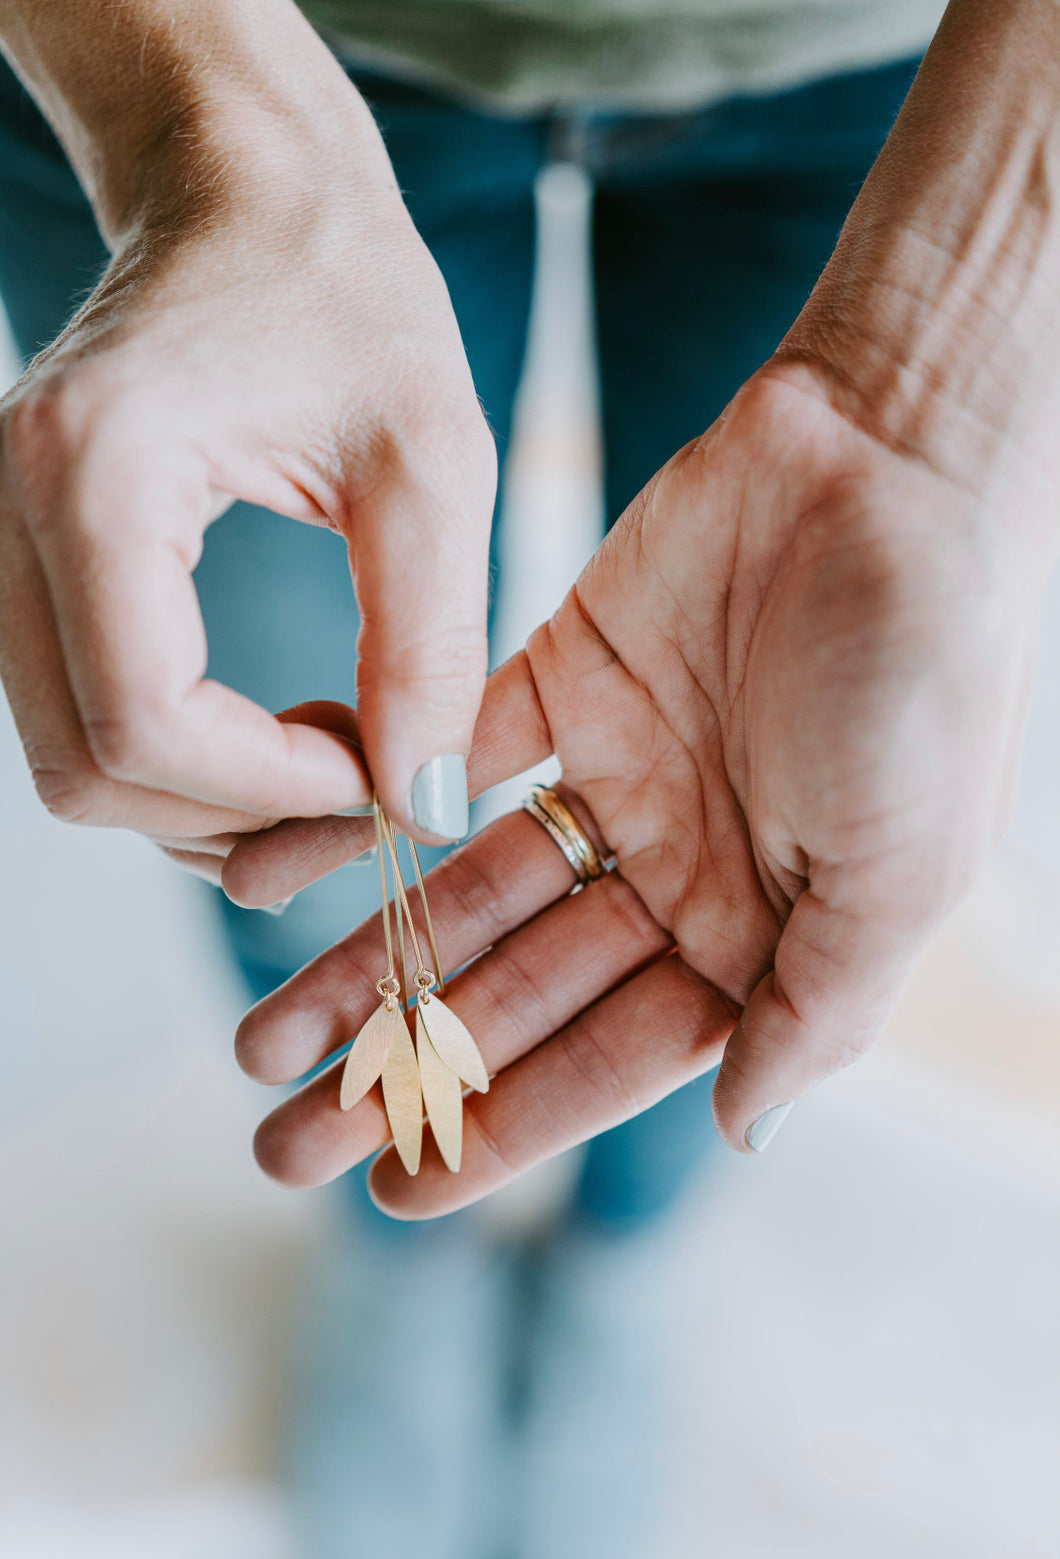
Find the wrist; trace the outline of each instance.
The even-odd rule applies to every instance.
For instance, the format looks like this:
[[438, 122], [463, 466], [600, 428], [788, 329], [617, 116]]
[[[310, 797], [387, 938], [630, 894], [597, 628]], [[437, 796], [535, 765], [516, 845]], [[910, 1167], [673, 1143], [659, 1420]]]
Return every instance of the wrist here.
[[1040, 223], [1038, 265], [1019, 254], [1022, 227], [1038, 220], [1023, 211], [989, 261], [949, 251], [930, 234], [885, 223], [850, 234], [850, 249], [840, 249], [777, 353], [779, 359], [808, 361], [830, 379], [836, 405], [868, 433], [963, 485], [977, 485], [1007, 452], [1041, 464], [1060, 476], [1055, 430], [1060, 412], [1060, 302], [1041, 273], [1047, 268], [1060, 278], [1060, 232], [1048, 232], [1053, 219]]
[[1060, 405], [1060, 189], [1060, 10], [1037, 0], [1016, 0], [1001, 9], [978, 0], [954, 0], [885, 148], [852, 210], [831, 260], [778, 356], [816, 363], [831, 379], [837, 404], [866, 430], [966, 486], [980, 486], [999, 459], [1015, 456], [1059, 476], [1055, 429]]
[[367, 108], [339, 66], [291, 0], [189, 0], [175, 29], [167, 0], [124, 0], [120, 8], [84, 6], [82, 0], [56, 0], [45, 8], [31, 0], [0, 0], [0, 38], [60, 137], [93, 204], [102, 231], [113, 249], [137, 243], [146, 231], [200, 224], [228, 206], [275, 204], [277, 193], [304, 193], [342, 181], [346, 188], [395, 189], [388, 159]]
[[170, 242], [188, 233], [208, 233], [220, 226], [253, 229], [258, 243], [297, 231], [300, 213], [354, 209], [363, 201], [402, 203], [387, 154], [368, 109], [343, 75], [338, 90], [317, 94], [313, 100], [276, 90], [271, 82], [234, 82], [200, 73], [190, 91], [151, 130], [132, 155], [127, 144], [114, 150], [102, 171], [96, 203], [113, 249], [136, 249], [146, 240]]

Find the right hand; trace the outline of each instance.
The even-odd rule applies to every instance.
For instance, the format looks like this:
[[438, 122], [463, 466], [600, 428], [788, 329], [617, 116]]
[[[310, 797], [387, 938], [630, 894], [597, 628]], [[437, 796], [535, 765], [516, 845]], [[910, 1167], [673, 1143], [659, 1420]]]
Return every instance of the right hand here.
[[[539, 825], [520, 813], [500, 820], [436, 867], [428, 882], [439, 942], [456, 974], [445, 998], [479, 1040], [494, 1086], [468, 1101], [464, 1167], [456, 1177], [432, 1154], [415, 1180], [387, 1152], [371, 1172], [372, 1195], [398, 1217], [434, 1216], [470, 1202], [535, 1163], [617, 1124], [720, 1062], [713, 1104], [719, 1133], [737, 1151], [760, 1146], [748, 1129], [861, 1055], [874, 1040], [933, 930], [968, 886], [1002, 828], [1014, 780], [1041, 592], [1053, 551], [1055, 485], [1027, 450], [1000, 446], [975, 487], [950, 481], [915, 452], [895, 449], [849, 418], [827, 369], [777, 358], [752, 379], [709, 432], [677, 454], [625, 512], [555, 615], [489, 683], [474, 752], [473, 785], [483, 787], [556, 753], [571, 803], [617, 870], [571, 899], [572, 869]], [[244, 1017], [236, 1043], [241, 1064], [262, 1082], [292, 1082], [355, 1036], [377, 1004], [382, 940], [377, 916], [294, 976]], [[319, 1184], [385, 1144], [389, 1131], [378, 1097], [367, 1096], [348, 1116], [337, 1107], [341, 1062], [286, 1099], [260, 1128], [256, 1151], [265, 1169], [291, 1184]], [[335, 860], [345, 831], [350, 854], [368, 843], [364, 826], [300, 821], [242, 840], [226, 866], [225, 883], [239, 902], [264, 903], [288, 895]]]
[[[359, 99], [344, 80], [321, 110], [327, 133], [309, 123], [249, 126], [237, 112], [213, 132], [225, 155], [202, 177], [203, 144], [166, 150], [165, 183], [120, 233], [108, 273], [58, 341], [35, 361], [0, 406], [0, 672], [41, 798], [53, 813], [67, 821], [134, 828], [194, 855], [196, 840], [252, 829], [283, 816], [322, 816], [369, 801], [372, 776], [399, 825], [428, 842], [448, 833], [413, 815], [413, 779], [424, 762], [468, 750], [485, 675], [487, 558], [496, 476], [494, 445], [479, 407], [444, 283], [406, 212], [377, 133]], [[283, 720], [204, 676], [207, 648], [192, 577], [206, 528], [236, 498], [338, 530], [347, 539], [362, 621], [357, 672], [362, 753], [296, 712]]]

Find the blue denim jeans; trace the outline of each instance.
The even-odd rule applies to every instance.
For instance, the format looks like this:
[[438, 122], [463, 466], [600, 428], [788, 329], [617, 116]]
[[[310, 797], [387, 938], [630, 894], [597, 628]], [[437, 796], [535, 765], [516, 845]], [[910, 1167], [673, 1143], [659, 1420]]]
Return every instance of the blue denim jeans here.
[[[594, 183], [592, 256], [605, 453], [606, 511], [612, 521], [671, 453], [710, 425], [745, 378], [769, 355], [806, 298], [910, 85], [916, 62], [907, 61], [765, 97], [733, 99], [696, 112], [660, 116], [567, 112], [527, 117], [499, 117], [468, 109], [442, 96], [374, 76], [357, 78], [380, 124], [411, 214], [445, 276], [480, 397], [504, 454], [523, 353], [532, 284], [535, 176], [550, 159], [575, 160]], [[275, 710], [307, 698], [352, 699], [357, 620], [342, 543], [330, 534], [239, 503], [211, 528], [196, 579], [209, 637], [210, 673]], [[19, 351], [27, 358], [54, 337], [102, 270], [106, 257], [89, 206], [55, 139], [15, 77], [0, 63], [0, 287]], [[584, 1212], [609, 1224], [637, 1222], [671, 1202], [712, 1141], [708, 1079], [703, 1079], [592, 1143], [578, 1195]], [[354, 866], [301, 895], [280, 919], [221, 905], [227, 935], [257, 997], [374, 909], [376, 871]]]

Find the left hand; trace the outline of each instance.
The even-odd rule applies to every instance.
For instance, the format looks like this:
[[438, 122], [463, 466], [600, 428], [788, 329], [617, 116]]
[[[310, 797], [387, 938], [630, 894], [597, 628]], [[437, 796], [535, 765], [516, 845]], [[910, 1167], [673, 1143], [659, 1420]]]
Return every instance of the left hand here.
[[[1014, 779], [1040, 593], [1047, 570], [1049, 488], [1035, 464], [1005, 445], [984, 482], [965, 486], [869, 432], [838, 407], [826, 372], [779, 360], [754, 377], [707, 436], [677, 454], [624, 515], [555, 616], [491, 682], [472, 756], [479, 789], [556, 751], [570, 795], [616, 857], [618, 871], [570, 899], [571, 871], [548, 836], [525, 814], [502, 819], [432, 873], [431, 897], [444, 953], [455, 966], [491, 948], [452, 983], [452, 1003], [476, 1036], [496, 1080], [488, 1095], [469, 1100], [464, 1169], [454, 1178], [430, 1152], [412, 1181], [389, 1151], [372, 1170], [374, 1196], [397, 1216], [436, 1215], [474, 1199], [536, 1162], [634, 1114], [722, 1059], [715, 1095], [716, 1125], [731, 1147], [746, 1150], [750, 1123], [862, 1054], [878, 1033], [930, 933], [968, 885], [1001, 829]], [[351, 1038], [375, 1004], [382, 944], [377, 917], [305, 969], [245, 1018], [237, 1040], [241, 1064], [264, 1082], [291, 1081]], [[295, 1185], [325, 1181], [384, 1144], [388, 1131], [376, 1096], [341, 1115], [335, 1067], [276, 1109], [258, 1133], [258, 1157], [269, 1172]], [[368, 842], [356, 824], [296, 822], [237, 846], [224, 877], [235, 897], [262, 903], [284, 896]]]
[[[70, 151], [113, 254], [105, 274], [59, 336], [0, 401], [0, 674], [41, 800], [60, 819], [135, 829], [166, 844], [178, 859], [210, 876], [234, 832], [259, 828], [267, 817], [321, 817], [371, 803], [370, 767], [390, 814], [419, 840], [441, 844], [467, 832], [463, 767], [485, 681], [488, 555], [497, 461], [443, 277], [411, 221], [373, 117], [333, 55], [290, 0], [185, 0], [175, 29], [171, 7], [156, 0], [124, 0], [120, 7], [15, 0], [0, 5], [0, 41], [10, 50]], [[323, 721], [290, 710], [282, 720], [207, 674], [207, 642], [193, 580], [206, 529], [236, 498], [334, 529], [346, 539], [359, 609], [357, 709], [366, 762]]]

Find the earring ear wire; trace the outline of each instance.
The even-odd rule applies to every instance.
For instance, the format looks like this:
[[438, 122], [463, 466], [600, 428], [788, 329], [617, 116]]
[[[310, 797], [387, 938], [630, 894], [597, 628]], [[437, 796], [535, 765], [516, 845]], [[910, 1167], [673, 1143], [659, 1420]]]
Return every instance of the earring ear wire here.
[[[416, 985], [422, 996], [436, 984], [441, 985], [441, 976], [427, 967], [423, 959], [418, 933], [408, 900], [397, 850], [398, 835], [389, 817], [381, 812], [382, 826], [394, 876], [396, 893], [407, 924], [416, 965]], [[425, 920], [430, 924], [430, 915], [417, 856], [416, 861], [417, 878], [424, 907]], [[437, 951], [431, 924], [430, 939], [432, 948]], [[414, 842], [409, 838], [410, 853], [415, 850]]]
[[[376, 985], [383, 1002], [358, 1033], [345, 1063], [340, 1090], [340, 1108], [351, 1110], [375, 1083], [381, 1080], [385, 1108], [397, 1151], [409, 1175], [419, 1172], [424, 1106], [441, 1158], [452, 1172], [459, 1170], [462, 1152], [463, 1083], [486, 1093], [490, 1082], [478, 1048], [466, 1027], [442, 1000], [445, 987], [434, 924], [415, 841], [406, 838], [434, 969], [426, 966], [398, 855], [399, 834], [375, 795], [373, 805], [382, 902], [381, 910], [387, 965], [386, 972]], [[411, 1019], [405, 935], [406, 927], [415, 964], [416, 1007], [414, 1048], [407, 1023]], [[396, 917], [397, 951], [396, 958], [391, 912]]]
[[415, 841], [409, 836], [408, 844], [421, 903], [430, 947], [437, 979], [437, 992], [440, 997], [445, 995], [445, 985], [440, 954], [438, 948], [431, 912]]

